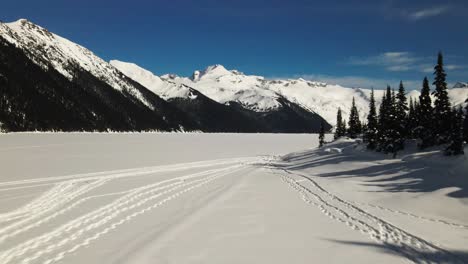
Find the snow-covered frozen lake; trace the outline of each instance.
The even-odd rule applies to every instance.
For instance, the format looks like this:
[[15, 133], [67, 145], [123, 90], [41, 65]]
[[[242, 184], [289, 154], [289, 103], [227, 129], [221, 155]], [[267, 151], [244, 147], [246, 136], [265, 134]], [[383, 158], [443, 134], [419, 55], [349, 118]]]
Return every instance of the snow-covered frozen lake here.
[[353, 141], [342, 140], [317, 150], [318, 135], [234, 134], [180, 134], [146, 133], [141, 134], [22, 133], [0, 135], [0, 263], [409, 263], [468, 263], [468, 188], [462, 174], [468, 171], [465, 156], [456, 160], [439, 157], [437, 152], [413, 154], [410, 150], [396, 159], [384, 159], [382, 155], [359, 150]]
[[0, 159], [2, 166], [2, 180], [16, 180], [42, 177], [59, 176], [71, 174], [170, 164], [217, 159], [265, 155], [285, 154], [290, 152], [318, 146], [318, 135], [302, 134], [289, 135], [285, 134], [214, 134], [192, 133], [183, 134], [167, 133], [131, 133], [125, 134], [117, 133], [113, 134], [101, 133], [17, 133], [15, 134], [0, 134]]

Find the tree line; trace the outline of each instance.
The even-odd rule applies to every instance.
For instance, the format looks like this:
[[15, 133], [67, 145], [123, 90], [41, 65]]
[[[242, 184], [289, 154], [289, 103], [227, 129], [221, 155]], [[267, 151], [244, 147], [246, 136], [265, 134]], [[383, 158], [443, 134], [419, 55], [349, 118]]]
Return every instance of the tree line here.
[[439, 52], [436, 66], [434, 68], [434, 79], [433, 84], [435, 88], [432, 92], [435, 101], [432, 103], [431, 91], [427, 77], [423, 79], [420, 97], [416, 99], [406, 97], [405, 87], [401, 81], [397, 92], [388, 85], [383, 95], [381, 103], [377, 112], [374, 92], [372, 88], [369, 103], [369, 111], [366, 123], [362, 124], [359, 118], [359, 113], [353, 97], [351, 110], [348, 121], [343, 119], [340, 107], [337, 113], [337, 122], [334, 137], [336, 139], [345, 136], [352, 138], [362, 137], [368, 149], [386, 153], [392, 153], [395, 157], [397, 152], [404, 149], [406, 140], [411, 139], [418, 140], [418, 148], [423, 149], [438, 145], [445, 146], [445, 155], [457, 155], [464, 154], [463, 150], [465, 142], [468, 142], [468, 103], [464, 111], [462, 106], [452, 107], [448, 96], [445, 69], [444, 71], [442, 53]]

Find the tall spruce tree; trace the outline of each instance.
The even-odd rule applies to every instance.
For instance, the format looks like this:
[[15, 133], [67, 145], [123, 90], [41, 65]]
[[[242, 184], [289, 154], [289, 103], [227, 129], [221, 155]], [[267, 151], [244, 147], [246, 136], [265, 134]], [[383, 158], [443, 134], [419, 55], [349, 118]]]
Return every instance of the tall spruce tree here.
[[399, 149], [403, 149], [404, 147], [404, 142], [407, 135], [407, 113], [408, 109], [407, 100], [405, 92], [405, 89], [402, 81], [400, 81], [398, 92], [396, 95], [395, 109], [395, 113], [396, 123], [395, 121], [396, 128], [398, 135], [398, 140], [397, 144]]
[[435, 139], [436, 143], [441, 144], [447, 142], [450, 134], [450, 123], [452, 112], [447, 90], [446, 75], [443, 66], [443, 57], [441, 52], [439, 52], [436, 66], [434, 68], [434, 80], [433, 85], [435, 85], [435, 90], [433, 94], [435, 98], [434, 105], [434, 117], [435, 127], [434, 125]]
[[337, 115], [336, 129], [335, 130], [334, 139], [337, 139], [345, 135], [346, 133], [345, 123], [342, 118], [342, 112], [341, 108], [338, 108]]
[[465, 102], [467, 103], [465, 107], [464, 124], [463, 128], [464, 140], [467, 144], [468, 142], [468, 98]]
[[450, 130], [449, 139], [449, 144], [445, 151], [446, 155], [457, 155], [464, 154], [463, 147], [464, 143], [463, 136], [463, 115], [464, 115], [462, 107], [461, 106], [457, 108], [459, 109], [454, 109], [452, 114], [453, 118], [452, 122], [452, 126]]
[[348, 129], [346, 125], [347, 124], [347, 120], [345, 119], [344, 118], [342, 125], [342, 130], [344, 133], [345, 136], [346, 134]]
[[407, 134], [408, 138], [413, 138], [414, 136], [414, 129], [416, 128], [417, 124], [417, 119], [415, 106], [412, 97], [410, 97], [409, 103], [408, 116], [406, 124]]
[[319, 136], [319, 147], [322, 147], [325, 143], [325, 125], [323, 119], [321, 122]]
[[432, 103], [430, 95], [430, 90], [429, 83], [427, 77], [424, 77], [421, 93], [419, 97], [418, 116], [418, 121], [419, 125], [416, 132], [417, 136], [421, 141], [420, 146], [423, 149], [430, 146], [434, 145], [434, 131], [433, 112]]
[[366, 131], [364, 135], [364, 138], [367, 143], [367, 148], [370, 149], [376, 149], [377, 145], [378, 135], [378, 122], [376, 108], [375, 104], [374, 89], [372, 89], [371, 92], [370, 100], [369, 105], [369, 113], [367, 117], [367, 124]]
[[362, 129], [361, 123], [359, 117], [359, 113], [355, 104], [355, 100], [353, 96], [352, 103], [352, 105], [349, 118], [348, 125], [348, 133], [351, 138], [355, 138], [361, 133]]
[[387, 102], [386, 93], [385, 91], [382, 97], [378, 115], [378, 121], [377, 142], [377, 146], [376, 150], [379, 151], [383, 151], [384, 137], [385, 137], [384, 133], [386, 125], [387, 113]]
[[387, 89], [382, 101], [380, 109], [379, 118], [379, 139], [378, 150], [382, 151], [386, 153], [394, 153], [396, 156], [396, 152], [400, 149], [398, 143], [399, 145], [398, 126], [399, 126], [398, 121], [396, 118], [396, 101], [395, 92], [387, 85]]

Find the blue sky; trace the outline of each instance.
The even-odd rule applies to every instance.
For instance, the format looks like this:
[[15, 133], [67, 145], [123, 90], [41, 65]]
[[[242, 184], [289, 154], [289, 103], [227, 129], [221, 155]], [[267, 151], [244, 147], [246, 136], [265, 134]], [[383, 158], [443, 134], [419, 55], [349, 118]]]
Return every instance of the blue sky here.
[[214, 64], [222, 64], [229, 69], [237, 69], [248, 74], [262, 75], [271, 78], [288, 78], [301, 77], [326, 81], [344, 85], [383, 88], [386, 84], [395, 85], [402, 78], [410, 88], [419, 88], [423, 76], [432, 77], [432, 68], [439, 50], [444, 52], [449, 82], [468, 81], [468, 7], [466, 0], [438, 1], [343, 1], [255, 0], [217, 1], [209, 0], [187, 1], [180, 0], [132, 1], [90, 1], [86, 0], [74, 1], [24, 1], [4, 1], [0, 10], [0, 20], [7, 22], [25, 18], [88, 48], [106, 60], [115, 59], [134, 62], [158, 74], [171, 73], [188, 76], [195, 70]]

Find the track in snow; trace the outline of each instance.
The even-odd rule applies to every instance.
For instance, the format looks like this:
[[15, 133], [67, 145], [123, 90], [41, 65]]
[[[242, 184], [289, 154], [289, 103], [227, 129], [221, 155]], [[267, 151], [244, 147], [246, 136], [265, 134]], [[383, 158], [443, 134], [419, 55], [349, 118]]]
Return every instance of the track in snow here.
[[[42, 184], [53, 184], [53, 187], [29, 203], [15, 210], [0, 215], [0, 263], [54, 263], [61, 260], [67, 255], [77, 251], [105, 234], [113, 231], [123, 224], [128, 222], [175, 199], [183, 194], [201, 187], [227, 175], [246, 169], [259, 158], [236, 158], [150, 167], [54, 177], [0, 183], [5, 189], [18, 188], [25, 188]], [[116, 197], [108, 203], [62, 223], [54, 228], [22, 240], [21, 236], [45, 226], [49, 222], [53, 221], [91, 200], [106, 197]], [[180, 174], [186, 170], [185, 174], [168, 179], [154, 182], [143, 181], [140, 186], [116, 192], [95, 192], [91, 195], [92, 191], [100, 190], [119, 179], [141, 176], [151, 176], [155, 174], [173, 172]], [[202, 171], [189, 173], [191, 169], [202, 169]], [[16, 245], [10, 241], [20, 240]]]
[[[410, 260], [415, 263], [467, 263], [461, 257], [439, 247], [430, 242], [425, 240], [395, 226], [376, 216], [326, 190], [309, 176], [295, 173], [286, 169], [279, 169], [276, 167], [270, 167], [281, 174], [282, 180], [288, 184], [291, 188], [300, 193], [304, 201], [317, 207], [326, 215], [332, 219], [340, 222], [355, 230], [367, 235], [372, 239]], [[454, 223], [446, 223], [451, 225]], [[436, 221], [436, 219], [430, 219]]]

